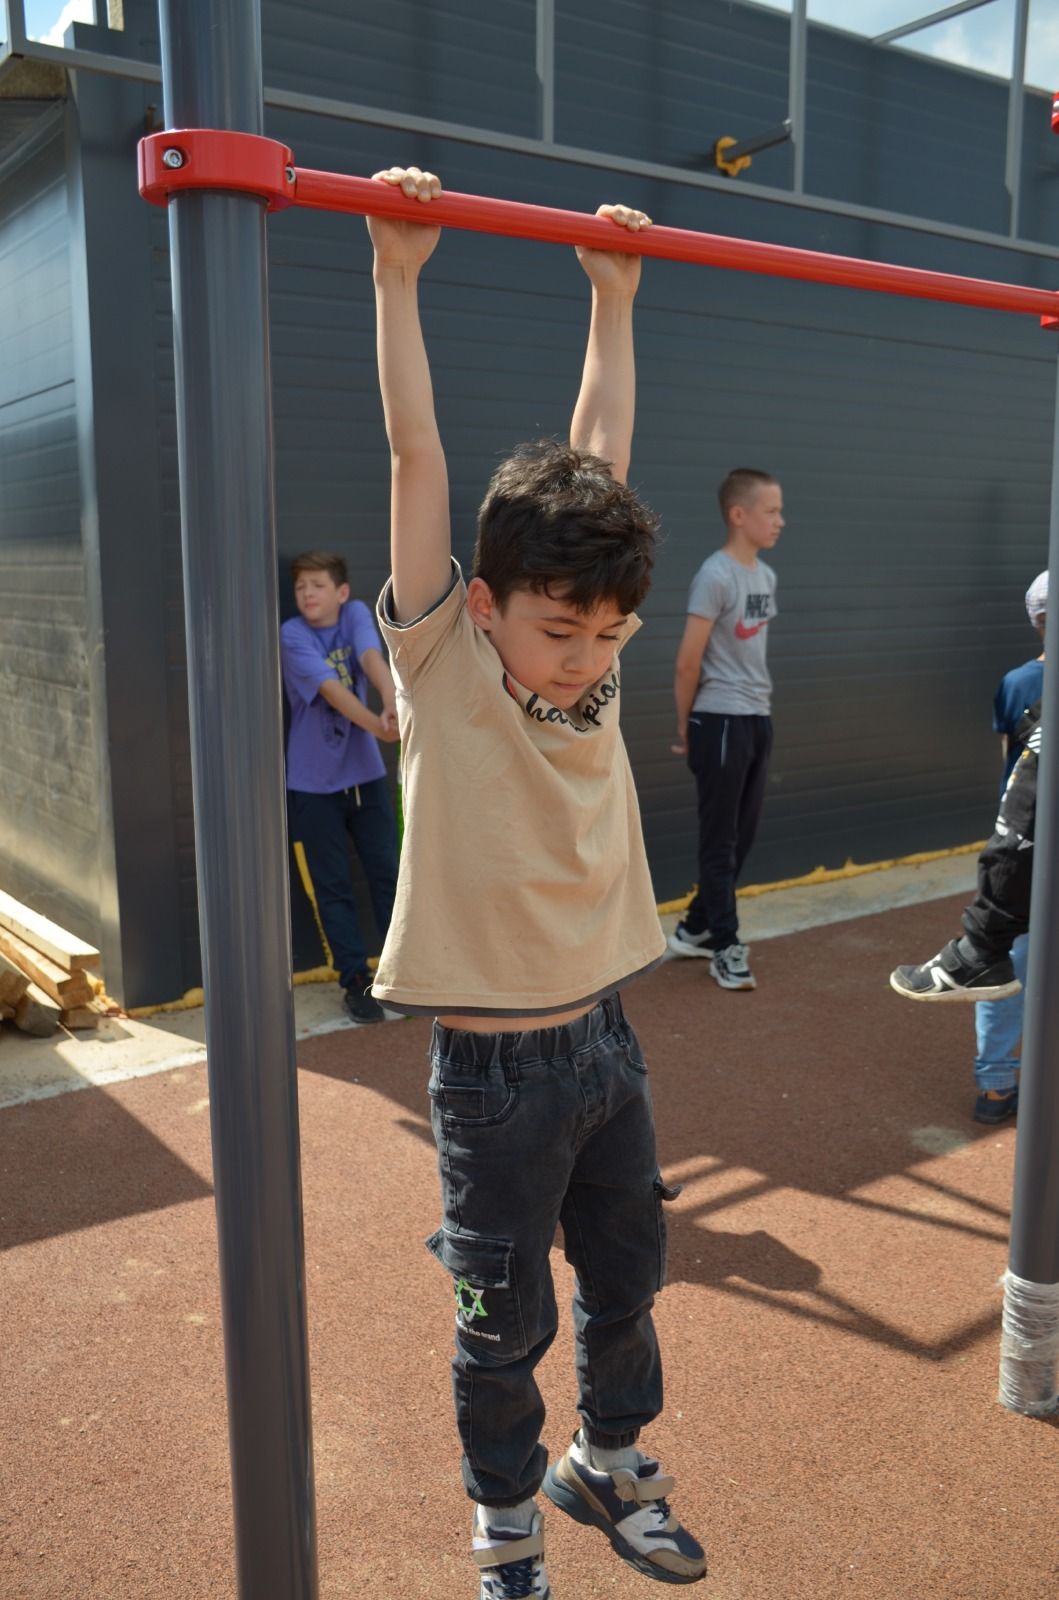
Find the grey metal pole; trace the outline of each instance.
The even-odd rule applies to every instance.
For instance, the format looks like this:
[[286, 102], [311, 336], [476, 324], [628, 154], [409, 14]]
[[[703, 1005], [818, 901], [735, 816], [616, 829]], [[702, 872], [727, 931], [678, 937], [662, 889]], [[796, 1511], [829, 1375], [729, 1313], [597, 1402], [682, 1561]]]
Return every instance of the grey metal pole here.
[[792, 0], [789, 52], [788, 118], [790, 122], [793, 147], [793, 192], [800, 195], [804, 188], [805, 156], [807, 54], [807, 0]]
[[1010, 197], [1009, 220], [1009, 236], [1013, 239], [1017, 238], [1020, 225], [1022, 156], [1025, 92], [1025, 73], [1028, 27], [1029, 0], [1016, 0], [1016, 12], [1014, 22], [1012, 69], [1009, 97], [1005, 169], [1005, 182]]
[[536, 71], [538, 82], [538, 136], [543, 143], [549, 145], [555, 140], [555, 0], [536, 0]]
[[[265, 222], [264, 204], [252, 197], [200, 191], [178, 195], [169, 203], [178, 437], [196, 848], [239, 1600], [316, 1600], [317, 1580], [281, 724]], [[159, 0], [166, 125], [264, 132], [259, 0]]]
[[[1026, 992], [1009, 1264], [1005, 1281], [1004, 1314], [1000, 1367], [1000, 1400], [1012, 1410], [1038, 1414], [1056, 1408], [1056, 1366], [1059, 1359], [1059, 982], [1059, 777], [1059, 624], [1049, 616], [1046, 626], [1043, 733], [1039, 762], [1028, 970]], [[1048, 570], [1059, 578], [1059, 376], [1057, 372]]]

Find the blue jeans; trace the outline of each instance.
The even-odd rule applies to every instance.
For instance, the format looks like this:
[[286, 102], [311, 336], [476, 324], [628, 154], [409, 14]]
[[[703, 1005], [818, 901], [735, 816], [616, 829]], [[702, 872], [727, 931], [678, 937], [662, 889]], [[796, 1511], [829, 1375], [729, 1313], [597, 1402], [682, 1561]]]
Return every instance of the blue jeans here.
[[[1024, 992], [1020, 992], [1005, 999], [978, 1002], [975, 1007], [976, 1046], [975, 1077], [979, 1092], [1011, 1090], [1015, 1085], [1020, 1062], [1018, 1052], [1023, 1026]], [[1024, 986], [1026, 981], [1028, 949], [1028, 935], [1024, 934], [1017, 938], [1011, 948], [1010, 954], [1016, 973]]]
[[396, 821], [385, 777], [353, 788], [322, 794], [289, 790], [291, 838], [303, 846], [320, 917], [342, 988], [365, 985], [368, 977], [368, 954], [357, 917], [349, 849], [351, 839], [364, 871], [381, 946], [386, 937], [394, 905], [398, 867]]
[[665, 1187], [659, 1173], [646, 1065], [616, 995], [570, 1024], [509, 1033], [480, 1034], [434, 1026], [429, 1087], [443, 1201], [443, 1227], [426, 1242], [455, 1284], [456, 1335], [453, 1386], [465, 1486], [470, 1497], [491, 1507], [515, 1504], [538, 1491], [548, 1459], [539, 1438], [545, 1409], [533, 1372], [554, 1339], [559, 1321], [548, 1254], [561, 1221], [565, 1253], [578, 1278], [573, 1304], [579, 1408], [588, 1439], [614, 1448], [631, 1443], [662, 1407], [662, 1371], [650, 1307], [664, 1280], [666, 1244], [662, 1202], [679, 1192]]

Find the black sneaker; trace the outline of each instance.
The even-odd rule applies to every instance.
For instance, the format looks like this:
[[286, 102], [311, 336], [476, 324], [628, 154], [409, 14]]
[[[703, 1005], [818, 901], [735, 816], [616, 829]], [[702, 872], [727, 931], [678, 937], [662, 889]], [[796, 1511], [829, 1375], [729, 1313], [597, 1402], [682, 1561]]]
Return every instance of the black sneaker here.
[[347, 1013], [354, 1026], [361, 1026], [385, 1022], [386, 1016], [380, 1004], [370, 993], [370, 975], [364, 975], [343, 991], [344, 1005]]
[[988, 1125], [996, 1125], [1017, 1114], [1018, 1104], [1018, 1087], [1008, 1091], [986, 1091], [978, 1095], [973, 1113], [973, 1119], [977, 1122]]
[[890, 985], [899, 994], [909, 999], [925, 1001], [975, 1001], [1001, 999], [1017, 993], [1022, 988], [1008, 956], [994, 962], [982, 957], [966, 937], [951, 941], [932, 959], [919, 966], [900, 966], [890, 975]]
[[714, 952], [709, 943], [710, 938], [709, 929], [698, 933], [693, 933], [688, 930], [686, 925], [682, 920], [669, 936], [667, 943], [670, 950], [676, 955], [696, 957], [712, 957]]
[[552, 1600], [543, 1558], [542, 1520], [539, 1513], [534, 1514], [530, 1532], [503, 1528], [503, 1509], [492, 1512], [496, 1525], [482, 1523], [480, 1508], [473, 1519], [473, 1552], [480, 1569], [479, 1600]]

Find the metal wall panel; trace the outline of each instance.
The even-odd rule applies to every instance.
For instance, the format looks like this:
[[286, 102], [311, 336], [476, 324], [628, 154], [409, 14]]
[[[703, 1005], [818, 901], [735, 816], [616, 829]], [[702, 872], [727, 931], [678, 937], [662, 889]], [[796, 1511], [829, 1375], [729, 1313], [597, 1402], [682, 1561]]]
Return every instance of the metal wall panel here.
[[[731, 464], [761, 461], [783, 478], [790, 505], [789, 529], [776, 553], [782, 611], [772, 642], [779, 731], [769, 805], [752, 875], [759, 879], [964, 842], [988, 832], [998, 763], [989, 726], [991, 693], [1002, 670], [1033, 653], [1020, 596], [1045, 556], [1051, 349], [1033, 321], [651, 262], [638, 306], [640, 403], [634, 477], [665, 518], [666, 537], [643, 631], [626, 660], [626, 725], [659, 896], [686, 890], [694, 867], [691, 781], [668, 752], [671, 665], [691, 572], [720, 538], [713, 488]], [[386, 449], [375, 390], [369, 248], [360, 221], [288, 212], [271, 229], [280, 544], [288, 552], [314, 542], [335, 545], [350, 557], [357, 591], [371, 596], [386, 573]], [[495, 459], [520, 437], [563, 431], [576, 390], [585, 326], [586, 290], [572, 254], [544, 246], [455, 235], [445, 238], [423, 281], [423, 306], [452, 481], [458, 554], [469, 558], [476, 504]], [[1020, 259], [1005, 252], [766, 204], [453, 145], [420, 152], [456, 188], [583, 208], [617, 192], [661, 221], [989, 276], [1021, 275]], [[363, 172], [388, 161], [393, 136], [290, 117], [273, 125], [308, 164]]]
[[97, 937], [97, 787], [86, 642], [86, 596], [81, 536], [71, 329], [70, 277], [62, 141], [59, 137], [0, 186], [0, 704], [0, 880], [5, 888], [91, 941]]
[[[556, 24], [556, 138], [570, 145], [699, 170], [712, 170], [712, 146], [719, 136], [749, 137], [780, 122], [788, 113], [789, 16], [749, 5], [676, 0], [653, 5], [637, 0], [559, 0]], [[1008, 200], [1004, 182], [1009, 87], [1004, 82], [822, 26], [808, 30], [806, 192], [973, 228], [1007, 232]], [[1024, 185], [1028, 236], [1059, 245], [1059, 216], [1050, 201], [1059, 171], [1059, 150], [1050, 129], [1050, 99], [1033, 90], [1025, 95]], [[741, 176], [746, 183], [789, 188], [792, 176], [791, 148], [781, 145], [761, 153]]]
[[363, 103], [398, 112], [458, 121], [525, 136], [537, 134], [537, 84], [535, 68], [536, 0], [389, 0], [383, 5], [343, 0], [262, 0], [264, 78], [268, 87]]
[[[968, 841], [989, 831], [997, 764], [988, 706], [999, 673], [1033, 653], [1020, 595], [1045, 558], [1051, 347], [1031, 320], [651, 262], [637, 312], [641, 396], [633, 478], [663, 516], [666, 536], [642, 631], [626, 661], [626, 729], [659, 898], [685, 892], [695, 871], [691, 780], [669, 750], [671, 668], [691, 573], [720, 537], [713, 490], [734, 463], [763, 463], [783, 479], [790, 525], [775, 555], [782, 611], [770, 646], [776, 684], [777, 744], [765, 821], [749, 874], [758, 881]], [[388, 457], [376, 389], [369, 247], [362, 221], [290, 210], [270, 222], [279, 545], [284, 559], [307, 546], [335, 546], [349, 558], [354, 591], [372, 600], [387, 573]], [[469, 561], [477, 503], [495, 460], [520, 438], [564, 431], [577, 387], [586, 324], [587, 288], [571, 251], [456, 233], [446, 238], [424, 277], [423, 308], [451, 474], [457, 554]], [[719, 132], [747, 133], [783, 115], [787, 68], [784, 19], [728, 4], [616, 4], [605, 9], [561, 0], [557, 138], [629, 155], [694, 164]], [[715, 192], [296, 113], [271, 114], [268, 132], [292, 145], [302, 165], [365, 173], [399, 158], [437, 167], [450, 187], [581, 209], [621, 195], [662, 222], [972, 274], [1054, 284], [1053, 263], [925, 233]], [[278, 85], [530, 133], [534, 101], [532, 5], [415, 7], [333, 3], [304, 9], [265, 4], [267, 79]], [[198, 978], [165, 216], [151, 215], [139, 270], [149, 272], [154, 321], [147, 353], [157, 393], [158, 548], [164, 588], [161, 640], [173, 836], [157, 847], [174, 851], [183, 986]], [[906, 151], [875, 137], [841, 42], [809, 50], [820, 114], [831, 118], [834, 194], [862, 204], [896, 204], [909, 179]], [[964, 129], [994, 117], [995, 84], [926, 64], [960, 89], [935, 103], [945, 157], [914, 175], [923, 214], [945, 216]], [[151, 37], [150, 9], [129, 3], [127, 43]], [[917, 83], [923, 63], [894, 55], [895, 93]], [[782, 182], [783, 149], [755, 162], [757, 181]], [[819, 141], [810, 145], [809, 186], [826, 187]], [[433, 30], [431, 49], [414, 50], [416, 22]], [[506, 121], [492, 105], [503, 86]], [[988, 226], [990, 212], [958, 219]]]

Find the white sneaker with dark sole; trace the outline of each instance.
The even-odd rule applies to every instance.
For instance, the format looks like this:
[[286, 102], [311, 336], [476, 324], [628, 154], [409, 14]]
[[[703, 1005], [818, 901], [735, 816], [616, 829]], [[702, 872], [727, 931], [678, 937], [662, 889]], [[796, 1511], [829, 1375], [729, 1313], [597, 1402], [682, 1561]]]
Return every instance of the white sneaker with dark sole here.
[[749, 968], [747, 947], [737, 942], [713, 953], [710, 968], [711, 975], [721, 987], [732, 990], [752, 990], [756, 988], [756, 981]]

